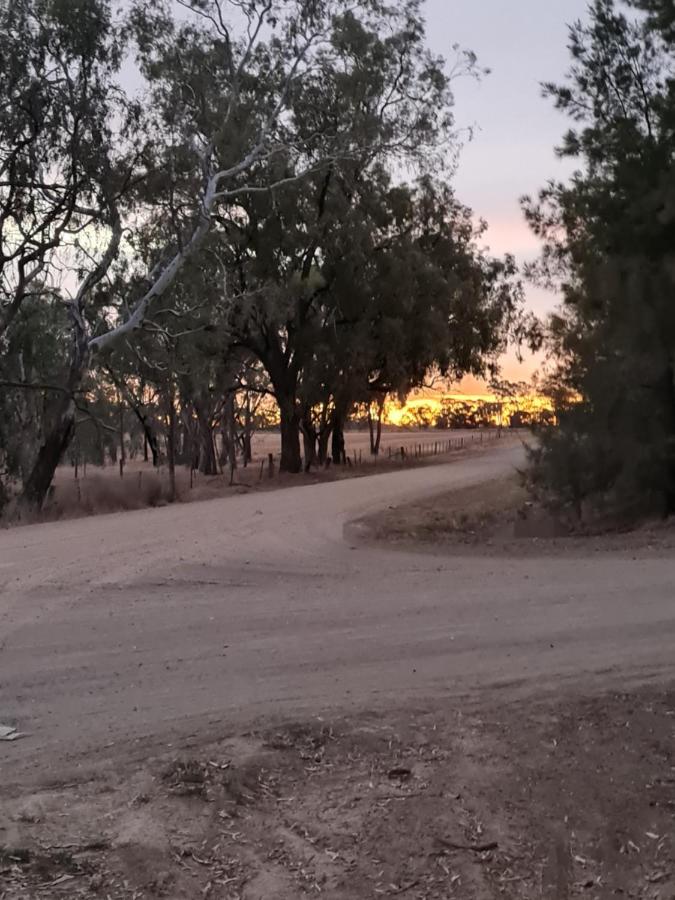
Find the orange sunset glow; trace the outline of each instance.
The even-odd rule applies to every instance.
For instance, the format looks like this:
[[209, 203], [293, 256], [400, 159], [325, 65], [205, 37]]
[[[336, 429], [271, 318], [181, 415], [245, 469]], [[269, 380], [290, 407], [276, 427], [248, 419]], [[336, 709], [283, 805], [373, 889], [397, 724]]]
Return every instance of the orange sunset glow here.
[[[540, 419], [545, 415], [552, 412], [552, 406], [549, 398], [541, 395], [533, 394], [504, 398], [489, 392], [475, 393], [467, 393], [459, 391], [447, 392], [420, 392], [413, 395], [403, 404], [394, 401], [388, 402], [385, 408], [384, 419], [386, 424], [396, 427], [436, 427], [442, 425], [449, 409], [464, 410], [468, 416], [479, 414], [477, 423], [509, 426], [517, 413], [523, 422], [529, 422]], [[452, 428], [452, 422], [447, 422], [448, 426]]]

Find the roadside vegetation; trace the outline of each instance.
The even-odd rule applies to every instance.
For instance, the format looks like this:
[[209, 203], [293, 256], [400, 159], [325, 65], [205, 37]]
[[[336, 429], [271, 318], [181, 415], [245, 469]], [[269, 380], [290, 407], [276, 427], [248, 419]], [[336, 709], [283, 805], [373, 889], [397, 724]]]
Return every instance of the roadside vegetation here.
[[572, 123], [558, 151], [578, 165], [568, 182], [550, 182], [535, 199], [524, 199], [525, 214], [546, 248], [532, 275], [561, 289], [564, 303], [548, 323], [547, 336], [551, 359], [548, 387], [557, 411], [557, 426], [544, 429], [531, 455], [530, 484], [536, 495], [584, 520], [615, 512], [620, 518], [636, 518], [648, 512], [675, 513], [675, 239], [675, 76], [675, 13], [670, 0], [638, 0], [630, 5], [609, 0], [594, 0], [586, 20], [570, 30], [571, 67], [565, 83], [546, 85], [546, 93]]

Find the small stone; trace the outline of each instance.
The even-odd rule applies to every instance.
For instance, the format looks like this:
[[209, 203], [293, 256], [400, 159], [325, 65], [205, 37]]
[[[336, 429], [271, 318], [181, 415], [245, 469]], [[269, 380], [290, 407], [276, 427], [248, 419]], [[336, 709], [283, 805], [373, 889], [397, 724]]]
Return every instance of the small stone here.
[[94, 892], [98, 892], [104, 886], [104, 881], [103, 876], [99, 873], [94, 873], [89, 880], [89, 889]]

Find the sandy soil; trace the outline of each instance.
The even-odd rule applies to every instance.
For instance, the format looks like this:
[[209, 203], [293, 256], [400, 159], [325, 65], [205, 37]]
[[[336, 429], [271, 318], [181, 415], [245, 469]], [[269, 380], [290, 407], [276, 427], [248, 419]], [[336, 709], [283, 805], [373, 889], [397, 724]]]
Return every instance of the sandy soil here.
[[498, 694], [479, 706], [446, 704], [433, 710], [317, 719], [247, 732], [245, 736], [149, 760], [130, 774], [111, 771], [99, 779], [13, 796], [5, 792], [1, 814], [0, 885], [4, 897], [208, 898], [263, 900], [323, 896], [341, 900], [401, 896], [423, 900], [509, 898], [513, 900], [628, 897], [656, 900], [675, 896], [675, 851], [672, 826], [675, 807], [674, 692], [642, 689], [633, 694], [502, 703]]
[[398, 894], [417, 898], [566, 897], [673, 897], [673, 697], [668, 688], [675, 678], [675, 559], [624, 548], [608, 555], [594, 553], [487, 556], [360, 545], [347, 525], [365, 514], [502, 477], [523, 461], [520, 448], [503, 446], [449, 464], [258, 495], [15, 529], [0, 533], [0, 721], [27, 733], [20, 741], [0, 744], [0, 897], [103, 897], [292, 898], [319, 894], [338, 900]]

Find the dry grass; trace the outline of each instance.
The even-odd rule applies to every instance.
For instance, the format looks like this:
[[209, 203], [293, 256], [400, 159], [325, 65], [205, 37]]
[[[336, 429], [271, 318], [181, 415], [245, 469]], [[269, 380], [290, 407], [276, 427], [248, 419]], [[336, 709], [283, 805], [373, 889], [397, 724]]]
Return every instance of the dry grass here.
[[[473, 452], [492, 446], [496, 433], [431, 432], [389, 432], [384, 436], [381, 456], [372, 458], [367, 451], [368, 436], [366, 432], [347, 433], [348, 465], [343, 467], [315, 468], [311, 472], [295, 475], [278, 473], [278, 434], [264, 433], [255, 437], [253, 462], [248, 466], [236, 468], [232, 478], [228, 471], [216, 476], [205, 476], [183, 467], [176, 468], [176, 501], [188, 502], [219, 498], [234, 494], [320, 483], [448, 461], [461, 453]], [[73, 467], [63, 465], [57, 470], [51, 495], [39, 516], [18, 518], [20, 524], [38, 521], [51, 521], [162, 506], [171, 501], [168, 468], [153, 469], [151, 464], [135, 460], [127, 463], [121, 478], [117, 466], [79, 468], [76, 478]], [[274, 474], [271, 478], [268, 469], [268, 452], [275, 456]], [[11, 509], [6, 521], [14, 525], [18, 520]], [[451, 452], [445, 452], [449, 441], [453, 442]], [[406, 447], [404, 460], [400, 454], [400, 447]]]
[[527, 493], [515, 476], [497, 479], [398, 507], [393, 507], [362, 520], [359, 525], [374, 538], [380, 540], [427, 542], [452, 541], [465, 543], [484, 540], [500, 532], [513, 532], [513, 524], [527, 501]]
[[403, 546], [412, 545], [419, 549], [426, 547], [469, 554], [568, 555], [631, 551], [644, 556], [672, 555], [675, 545], [675, 519], [659, 521], [645, 521], [630, 531], [620, 531], [611, 523], [604, 529], [591, 532], [579, 529], [533, 502], [518, 476], [513, 475], [445, 493], [421, 501], [395, 506], [362, 518], [350, 526], [353, 539], [363, 541], [380, 541]]
[[146, 471], [130, 472], [125, 478], [95, 474], [86, 478], [56, 484], [52, 499], [45, 505], [44, 516], [50, 519], [68, 518], [80, 515], [90, 515], [164, 505], [169, 502], [170, 496], [168, 477], [156, 472]]

